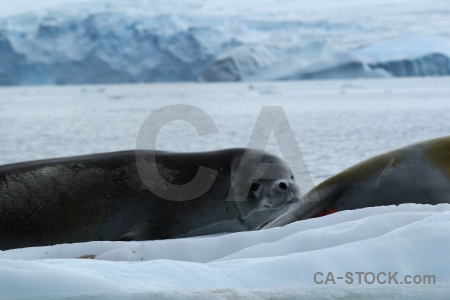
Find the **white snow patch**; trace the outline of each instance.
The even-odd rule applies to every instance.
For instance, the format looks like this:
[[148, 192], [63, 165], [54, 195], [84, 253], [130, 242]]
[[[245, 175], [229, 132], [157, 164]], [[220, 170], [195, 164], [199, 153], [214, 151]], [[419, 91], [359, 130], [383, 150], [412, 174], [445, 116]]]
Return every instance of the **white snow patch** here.
[[[260, 231], [235, 233], [217, 236], [171, 240], [139, 242], [96, 242], [18, 249], [0, 252], [0, 296], [23, 299], [69, 298], [118, 299], [129, 297], [143, 297], [163, 299], [188, 297], [236, 299], [242, 297], [249, 299], [274, 297], [284, 299], [295, 297], [312, 297], [320, 299], [357, 297], [407, 299], [412, 296], [417, 299], [424, 299], [431, 295], [443, 300], [450, 290], [450, 279], [448, 254], [450, 250], [450, 204], [433, 205], [405, 204], [398, 206], [378, 207], [339, 212], [328, 216], [297, 222], [284, 227]], [[346, 272], [398, 272], [397, 278], [402, 282], [405, 275], [435, 275], [437, 285], [417, 285], [347, 284], [342, 280], [337, 280], [336, 285], [317, 285], [313, 280], [315, 272], [332, 272], [336, 276], [345, 276]], [[77, 259], [86, 254], [97, 254], [96, 259]]]

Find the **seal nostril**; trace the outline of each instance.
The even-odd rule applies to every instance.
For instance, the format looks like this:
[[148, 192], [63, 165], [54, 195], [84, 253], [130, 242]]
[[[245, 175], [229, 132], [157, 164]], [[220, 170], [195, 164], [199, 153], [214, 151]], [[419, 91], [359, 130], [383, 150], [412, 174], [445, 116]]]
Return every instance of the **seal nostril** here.
[[286, 190], [287, 188], [287, 184], [285, 182], [281, 182], [278, 184], [279, 188], [281, 188], [282, 190]]
[[260, 185], [259, 183], [252, 183], [251, 188], [252, 191], [257, 191], [259, 189]]

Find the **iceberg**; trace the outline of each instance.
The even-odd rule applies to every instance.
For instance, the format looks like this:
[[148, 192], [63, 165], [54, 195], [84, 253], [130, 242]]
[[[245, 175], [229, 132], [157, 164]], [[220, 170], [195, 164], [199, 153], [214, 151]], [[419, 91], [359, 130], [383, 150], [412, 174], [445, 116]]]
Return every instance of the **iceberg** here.
[[357, 51], [359, 55], [366, 59], [364, 59], [371, 68], [384, 70], [397, 77], [414, 76], [439, 76], [450, 75], [450, 39], [448, 38], [433, 36], [403, 36], [385, 41], [381, 41]]
[[386, 77], [391, 75], [383, 70], [373, 70], [364, 62], [355, 55], [349, 52], [336, 50], [326, 42], [322, 41], [316, 41], [303, 46], [288, 47], [281, 47], [276, 45], [268, 46], [264, 45], [252, 46], [241, 46], [228, 52], [211, 61], [205, 68], [202, 75], [202, 79], [206, 81], [254, 81], [320, 79], [349, 78], [363, 78]]

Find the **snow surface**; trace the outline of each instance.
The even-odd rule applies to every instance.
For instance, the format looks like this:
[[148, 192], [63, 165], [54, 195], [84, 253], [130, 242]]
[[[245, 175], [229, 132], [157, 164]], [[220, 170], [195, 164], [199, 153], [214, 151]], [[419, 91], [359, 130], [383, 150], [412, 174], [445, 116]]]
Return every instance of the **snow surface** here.
[[[280, 299], [447, 299], [450, 294], [449, 249], [450, 205], [431, 206], [410, 204], [348, 211], [268, 230], [175, 240], [140, 242], [96, 242], [11, 250], [0, 252], [0, 299]], [[0, 87], [0, 162], [4, 163], [34, 159], [134, 148], [140, 125], [151, 112], [166, 105], [181, 103], [198, 106], [210, 114], [218, 129], [217, 133], [200, 137], [192, 126], [177, 121], [162, 129], [157, 142], [158, 149], [181, 151], [194, 151], [246, 146], [262, 106], [281, 105], [285, 110], [315, 184], [347, 167], [373, 155], [417, 141], [449, 134], [450, 78], [413, 78], [415, 79], [347, 80], [253, 83], [110, 85], [54, 87]], [[343, 276], [345, 272], [399, 272], [399, 276], [409, 275], [436, 275], [436, 285], [348, 285], [341, 281], [334, 285], [318, 285], [313, 283], [313, 274], [318, 271]], [[272, 135], [267, 150], [277, 153], [276, 141]], [[89, 254], [98, 255], [94, 260], [77, 258]]]
[[[450, 250], [450, 204], [436, 206], [408, 204], [397, 206], [380, 207], [341, 212], [324, 217], [294, 223], [284, 227], [261, 231], [236, 233], [217, 236], [159, 241], [137, 242], [95, 242], [80, 244], [69, 244], [4, 251], [0, 253], [0, 296], [6, 297], [44, 299], [51, 297], [76, 299], [93, 298], [121, 299], [126, 297], [171, 298], [191, 297], [214, 298], [285, 298], [296, 296], [325, 298], [336, 297], [343, 298], [374, 297], [412, 299], [445, 299], [450, 293], [450, 262], [447, 257]], [[313, 277], [316, 272], [333, 272], [336, 276], [344, 276], [346, 272], [399, 272], [399, 283], [405, 275], [435, 275], [437, 285], [391, 285], [347, 284], [342, 280], [337, 280], [336, 285], [326, 286], [314, 284]], [[98, 255], [94, 260], [78, 258], [89, 254]]]
[[[193, 0], [136, 0], [132, 3], [122, 0], [74, 1], [64, 0], [48, 0], [37, 3], [30, 0], [1, 2], [0, 17], [0, 85], [7, 85], [182, 81], [239, 81], [332, 78], [449, 75], [450, 2], [445, 0], [389, 1], [383, 0], [361, 1], [347, 0], [343, 1], [331, 0], [314, 3], [310, 1], [246, 0], [231, 3], [224, 0], [209, 1]], [[390, 52], [394, 52], [400, 40], [403, 48], [412, 49], [406, 57], [392, 59]], [[368, 61], [378, 61], [374, 65]], [[440, 41], [436, 49], [436, 40]]]

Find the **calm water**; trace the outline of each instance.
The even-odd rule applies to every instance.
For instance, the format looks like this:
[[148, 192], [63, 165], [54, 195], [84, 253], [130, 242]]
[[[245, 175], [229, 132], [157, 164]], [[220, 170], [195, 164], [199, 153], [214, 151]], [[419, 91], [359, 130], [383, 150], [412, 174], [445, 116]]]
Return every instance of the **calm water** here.
[[[421, 78], [417, 79], [323, 81], [268, 83], [132, 85], [46, 87], [0, 88], [0, 164], [29, 160], [136, 148], [137, 135], [144, 120], [155, 110], [170, 104], [187, 104], [199, 107], [211, 116], [218, 131], [201, 137], [188, 122], [177, 121], [165, 126], [158, 136], [157, 149], [179, 151], [199, 151], [233, 147], [246, 147], [259, 114], [263, 106], [282, 106], [298, 142], [315, 184], [335, 173], [370, 156], [417, 141], [450, 134], [450, 79]], [[280, 153], [274, 136], [272, 134], [267, 150]]]

